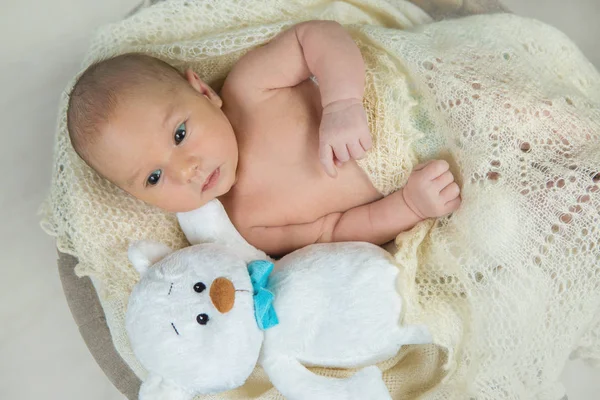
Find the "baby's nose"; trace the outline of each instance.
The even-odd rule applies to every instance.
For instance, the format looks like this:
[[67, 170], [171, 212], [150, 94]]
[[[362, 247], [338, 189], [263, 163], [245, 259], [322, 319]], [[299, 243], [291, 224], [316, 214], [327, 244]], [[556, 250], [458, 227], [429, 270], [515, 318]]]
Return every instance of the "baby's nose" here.
[[182, 183], [191, 183], [193, 179], [199, 176], [199, 164], [194, 160], [189, 160], [182, 162], [176, 166], [176, 170], [178, 175], [179, 181]]
[[210, 292], [209, 294], [212, 302], [215, 307], [220, 313], [224, 314], [230, 311], [233, 307], [235, 300], [235, 289], [233, 284], [228, 278], [221, 277], [214, 280], [210, 288]]

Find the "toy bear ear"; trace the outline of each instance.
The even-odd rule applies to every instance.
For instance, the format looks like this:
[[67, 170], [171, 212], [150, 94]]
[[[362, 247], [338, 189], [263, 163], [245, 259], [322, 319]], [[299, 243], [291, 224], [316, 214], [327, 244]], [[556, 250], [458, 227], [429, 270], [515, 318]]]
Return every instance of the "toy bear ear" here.
[[141, 400], [192, 400], [194, 396], [176, 385], [175, 383], [168, 381], [157, 375], [150, 373], [145, 381], [141, 385], [138, 398]]
[[159, 261], [167, 255], [173, 252], [171, 248], [162, 243], [145, 240], [133, 242], [129, 247], [128, 252], [128, 257], [131, 262], [140, 275], [144, 276], [148, 270], [149, 267]]

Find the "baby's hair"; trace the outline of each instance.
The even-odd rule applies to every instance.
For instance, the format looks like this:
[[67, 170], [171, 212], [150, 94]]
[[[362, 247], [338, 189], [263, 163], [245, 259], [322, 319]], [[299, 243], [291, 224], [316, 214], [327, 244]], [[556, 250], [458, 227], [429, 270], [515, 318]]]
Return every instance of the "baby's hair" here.
[[147, 55], [136, 53], [128, 53], [94, 63], [85, 70], [77, 80], [70, 94], [67, 112], [67, 127], [72, 145], [79, 156], [89, 164], [89, 149], [94, 140], [98, 135], [100, 127], [109, 120], [118, 103], [127, 94], [131, 94], [145, 87], [152, 87], [158, 84], [166, 84], [167, 89], [172, 89], [186, 82], [182, 73], [174, 67], [163, 61]]

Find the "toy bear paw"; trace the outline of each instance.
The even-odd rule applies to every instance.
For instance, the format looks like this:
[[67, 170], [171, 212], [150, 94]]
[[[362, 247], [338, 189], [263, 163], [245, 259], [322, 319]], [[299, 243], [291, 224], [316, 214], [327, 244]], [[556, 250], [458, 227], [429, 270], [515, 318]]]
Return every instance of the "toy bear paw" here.
[[350, 393], [348, 393], [348, 400], [361, 400], [365, 399], [376, 400], [392, 400], [388, 389], [382, 379], [382, 372], [377, 366], [369, 366], [359, 371], [349, 379], [350, 383]]

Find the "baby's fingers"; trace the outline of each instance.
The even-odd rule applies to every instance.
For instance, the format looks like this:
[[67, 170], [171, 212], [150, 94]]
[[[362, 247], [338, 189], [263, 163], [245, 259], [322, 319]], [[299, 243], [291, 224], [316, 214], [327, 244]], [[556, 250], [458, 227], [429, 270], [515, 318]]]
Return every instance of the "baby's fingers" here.
[[445, 204], [446, 211], [447, 213], [451, 213], [458, 209], [461, 203], [461, 199], [462, 198], [458, 197], [453, 200]]
[[440, 196], [442, 200], [446, 205], [451, 202], [457, 200], [455, 199], [459, 198], [460, 193], [460, 189], [457, 183], [454, 182], [444, 188], [440, 193]]
[[361, 145], [365, 152], [369, 151], [372, 147], [372, 141], [371, 137], [370, 132], [367, 131], [367, 134], [363, 135], [359, 140], [360, 145]]
[[319, 157], [322, 164], [326, 173], [331, 177], [336, 177], [337, 173], [336, 169], [334, 165], [334, 161], [333, 148], [328, 144], [324, 143], [320, 145], [319, 152]]
[[429, 180], [433, 180], [437, 178], [449, 170], [449, 163], [444, 160], [435, 160], [427, 164], [425, 168], [423, 168], [423, 172], [425, 179]]
[[431, 163], [435, 161], [436, 160], [430, 160], [425, 162], [424, 162], [417, 165], [413, 168], [413, 172], [421, 170]]
[[343, 143], [333, 147], [333, 152], [335, 156], [340, 162], [344, 163], [350, 160], [350, 156], [349, 150], [345, 143]]
[[358, 142], [351, 143], [347, 145], [347, 148], [350, 155], [352, 159], [358, 160], [363, 158], [366, 154], [366, 153], [365, 149], [361, 146], [360, 142], [356, 141]]
[[447, 171], [435, 179], [433, 181], [435, 186], [440, 192], [449, 185], [454, 182], [454, 175], [449, 171]]

